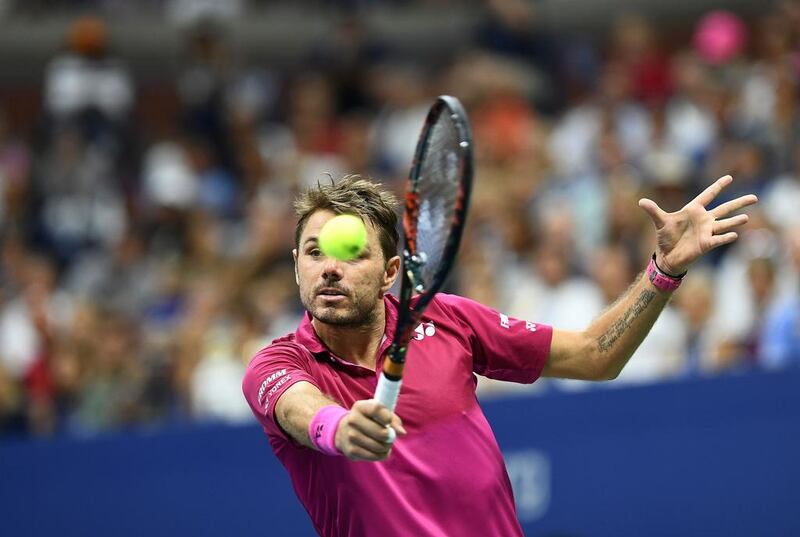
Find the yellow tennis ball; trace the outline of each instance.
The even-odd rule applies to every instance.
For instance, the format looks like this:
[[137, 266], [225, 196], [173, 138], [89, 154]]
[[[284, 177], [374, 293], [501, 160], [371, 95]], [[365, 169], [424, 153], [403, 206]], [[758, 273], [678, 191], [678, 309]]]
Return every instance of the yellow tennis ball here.
[[332, 218], [321, 228], [318, 240], [319, 246], [324, 255], [345, 261], [350, 260], [360, 255], [367, 243], [367, 231], [363, 222], [359, 217], [349, 214], [342, 214]]

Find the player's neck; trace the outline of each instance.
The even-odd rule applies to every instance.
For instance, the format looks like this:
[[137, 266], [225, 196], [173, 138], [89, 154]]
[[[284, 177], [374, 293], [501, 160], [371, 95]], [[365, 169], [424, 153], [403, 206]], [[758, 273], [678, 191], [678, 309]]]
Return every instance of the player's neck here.
[[385, 331], [386, 323], [385, 308], [381, 307], [376, 310], [374, 318], [370, 323], [352, 327], [327, 324], [315, 319], [311, 320], [317, 335], [330, 351], [338, 357], [352, 363], [372, 369], [376, 368], [378, 353]]

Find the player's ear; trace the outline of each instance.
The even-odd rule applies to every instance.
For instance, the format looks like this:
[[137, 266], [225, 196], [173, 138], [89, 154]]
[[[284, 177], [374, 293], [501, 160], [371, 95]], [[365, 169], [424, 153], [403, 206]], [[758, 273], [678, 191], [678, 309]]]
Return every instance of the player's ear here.
[[399, 273], [401, 264], [399, 256], [394, 256], [387, 261], [384, 276], [384, 284], [382, 287], [385, 294], [393, 285]]
[[294, 263], [294, 271], [296, 284], [299, 286], [299, 277], [297, 263], [298, 257], [298, 253], [297, 249], [293, 249], [292, 252], [293, 259]]

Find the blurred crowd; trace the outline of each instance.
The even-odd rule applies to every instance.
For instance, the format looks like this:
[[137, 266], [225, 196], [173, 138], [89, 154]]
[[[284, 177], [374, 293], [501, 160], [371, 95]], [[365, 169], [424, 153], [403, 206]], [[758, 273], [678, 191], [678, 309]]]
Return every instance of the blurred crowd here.
[[[273, 338], [293, 331], [303, 312], [296, 293], [291, 256], [294, 222], [291, 202], [298, 190], [355, 172], [400, 191], [428, 105], [438, 93], [455, 94], [465, 103], [473, 123], [477, 171], [469, 225], [449, 291], [472, 297], [510, 315], [566, 329], [582, 329], [623, 291], [645, 266], [654, 248], [652, 224], [636, 202], [644, 195], [675, 211], [716, 178], [729, 172], [736, 179], [721, 201], [752, 191], [762, 199], [736, 244], [712, 253], [696, 266], [614, 386], [800, 366], [800, 1], [781, 1], [751, 22], [717, 11], [667, 35], [641, 16], [622, 15], [600, 40], [554, 35], [538, 22], [533, 4], [522, 0], [490, 0], [466, 47], [453, 52], [446, 62], [407, 57], [365, 30], [357, 14], [341, 17], [332, 40], [308, 51], [307, 59], [291, 71], [250, 63], [233, 47], [226, 25], [203, 19], [188, 32], [181, 70], [167, 83], [173, 96], [164, 119], [146, 128], [135, 120], [137, 81], [113, 48], [107, 27], [98, 19], [78, 19], [43, 74], [40, 117], [29, 136], [20, 136], [1, 113], [15, 104], [0, 103], [0, 434], [85, 435], [128, 427], [155, 427], [195, 420], [245, 422], [252, 419], [239, 385], [249, 357]], [[588, 389], [590, 383], [543, 381], [522, 389], [481, 381], [480, 392], [487, 396], [515, 389], [537, 391]]]

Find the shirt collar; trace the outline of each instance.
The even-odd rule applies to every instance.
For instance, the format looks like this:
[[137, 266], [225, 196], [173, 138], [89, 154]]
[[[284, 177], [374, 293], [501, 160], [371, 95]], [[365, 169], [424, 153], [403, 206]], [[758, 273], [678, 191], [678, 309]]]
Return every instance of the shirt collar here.
[[[304, 346], [314, 354], [325, 354], [340, 361], [344, 361], [333, 355], [317, 335], [312, 323], [312, 316], [307, 310], [295, 334], [295, 340]], [[383, 297], [385, 309], [385, 314], [386, 324], [384, 333], [385, 337], [381, 345], [381, 350], [380, 354], [383, 355], [388, 347], [391, 343], [394, 336], [397, 324], [398, 312], [398, 299], [392, 295], [387, 293]]]

